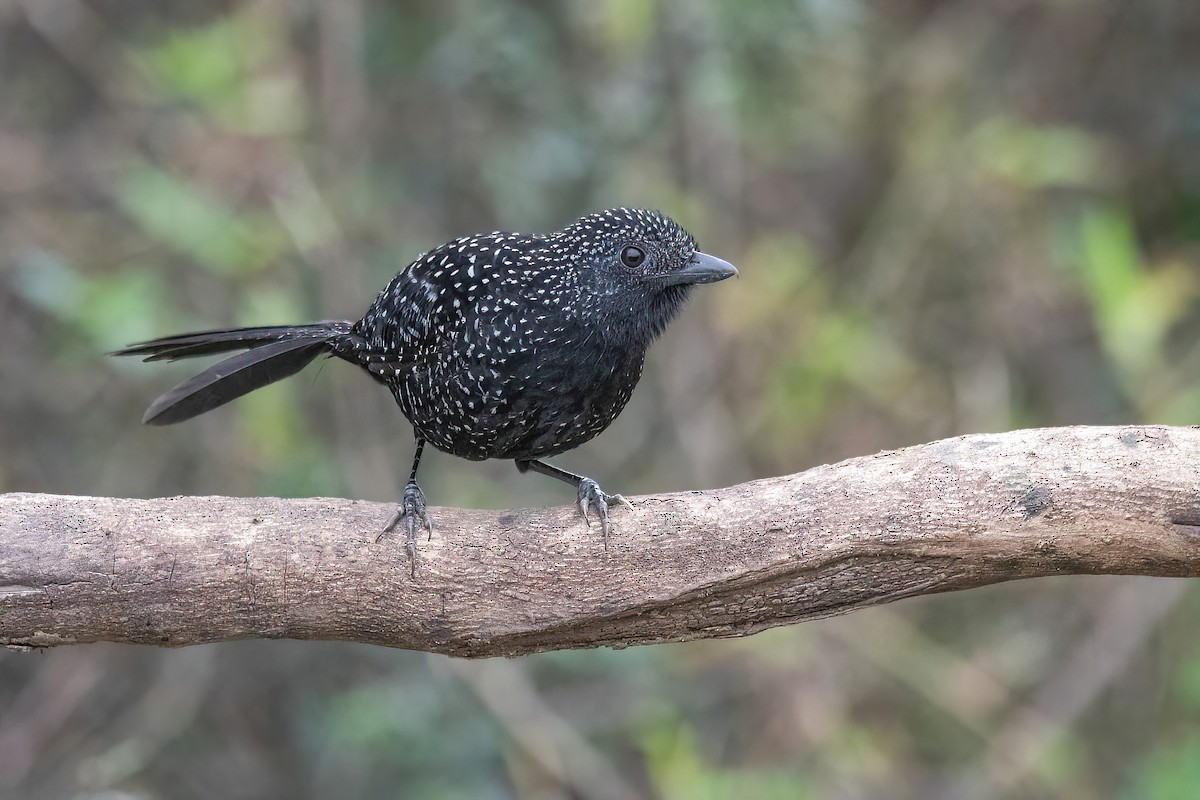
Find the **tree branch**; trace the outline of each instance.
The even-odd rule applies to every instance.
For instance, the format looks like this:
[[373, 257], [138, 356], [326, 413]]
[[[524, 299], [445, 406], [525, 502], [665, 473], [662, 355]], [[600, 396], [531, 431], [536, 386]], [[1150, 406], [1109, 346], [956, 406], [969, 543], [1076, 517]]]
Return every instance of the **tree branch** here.
[[438, 508], [434, 540], [420, 543], [415, 580], [399, 540], [374, 538], [394, 512], [394, 506], [350, 500], [198, 497], [140, 500], [20, 494], [0, 495], [0, 644], [25, 648], [100, 641], [182, 645], [240, 638], [342, 639], [463, 656], [513, 655], [560, 648], [625, 645], [739, 635], [908, 597], [1044, 575], [1108, 573], [1200, 577], [1200, 429], [1159, 427], [1074, 427], [958, 437], [723, 489], [635, 498], [633, 510], [616, 507], [609, 551], [571, 508], [495, 512]]

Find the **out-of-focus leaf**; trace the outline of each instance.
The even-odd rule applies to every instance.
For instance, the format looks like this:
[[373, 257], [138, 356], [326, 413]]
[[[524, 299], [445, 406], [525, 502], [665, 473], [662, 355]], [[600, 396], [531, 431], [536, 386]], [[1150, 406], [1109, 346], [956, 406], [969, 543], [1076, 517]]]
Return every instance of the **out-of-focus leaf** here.
[[1156, 800], [1193, 800], [1200, 785], [1200, 733], [1192, 732], [1172, 745], [1161, 746], [1140, 764], [1129, 787], [1122, 795], [1127, 800], [1142, 800], [1147, 797]]
[[735, 798], [750, 800], [799, 800], [815, 796], [804, 777], [797, 772], [774, 769], [724, 769], [708, 764], [700, 753], [694, 736], [687, 726], [668, 724], [649, 731], [643, 735], [642, 742], [647, 762], [655, 787], [663, 798], [695, 800], [723, 800]]
[[305, 112], [300, 88], [289, 72], [271, 69], [271, 62], [282, 57], [277, 31], [265, 23], [265, 18], [247, 10], [202, 27], [173, 32], [163, 42], [130, 52], [131, 60], [149, 80], [152, 89], [161, 93], [164, 100], [180, 97], [195, 103], [215, 122], [227, 129], [255, 135], [277, 135], [297, 130], [304, 120]]
[[114, 190], [124, 209], [151, 235], [168, 246], [193, 258], [215, 271], [230, 275], [257, 270], [281, 256], [288, 248], [288, 240], [271, 218], [254, 214], [235, 214], [192, 184], [147, 164], [134, 164], [125, 170]]
[[211, 100], [239, 90], [241, 81], [262, 61], [264, 54], [261, 32], [246, 25], [243, 17], [231, 16], [202, 27], [169, 32], [163, 40], [133, 53], [134, 59], [165, 87], [185, 97], [201, 100]]
[[1161, 368], [1162, 346], [1167, 333], [1191, 308], [1200, 291], [1200, 278], [1193, 266], [1182, 262], [1169, 262], [1152, 269], [1143, 262], [1128, 215], [1111, 208], [1094, 208], [1085, 212], [1079, 226], [1081, 275], [1084, 287], [1092, 304], [1097, 329], [1103, 343], [1131, 387], [1136, 387], [1150, 371]]
[[90, 275], [68, 264], [60, 255], [42, 250], [35, 250], [25, 254], [18, 260], [14, 286], [24, 299], [60, 321], [64, 327], [87, 340], [87, 353], [111, 350], [133, 341], [153, 336], [155, 322], [168, 318], [169, 303], [158, 271], [146, 269], [140, 265], [131, 265], [114, 273]]
[[987, 172], [1030, 188], [1061, 186], [1095, 186], [1103, 176], [1102, 148], [1095, 135], [1082, 129], [1053, 126], [1034, 126], [1013, 117], [996, 117], [983, 122], [972, 135], [972, 145], [980, 166]]
[[1128, 215], [1112, 208], [1093, 208], [1084, 213], [1080, 226], [1080, 238], [1084, 285], [1099, 313], [1107, 318], [1115, 317], [1142, 280], [1142, 261]]
[[644, 46], [654, 30], [653, 17], [662, 9], [663, 3], [652, 0], [602, 0], [593, 4], [593, 8], [600, 16], [603, 40], [617, 57], [629, 57], [631, 53]]

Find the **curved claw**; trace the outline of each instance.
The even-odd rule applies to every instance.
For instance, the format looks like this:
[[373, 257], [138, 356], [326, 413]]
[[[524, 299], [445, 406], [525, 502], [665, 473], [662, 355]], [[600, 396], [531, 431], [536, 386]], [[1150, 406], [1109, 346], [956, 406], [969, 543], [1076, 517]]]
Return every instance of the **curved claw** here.
[[376, 538], [376, 543], [386, 534], [392, 532], [403, 520], [406, 530], [406, 547], [412, 566], [412, 574], [415, 578], [416, 539], [417, 521], [428, 531], [428, 539], [432, 540], [433, 530], [432, 522], [427, 510], [424, 494], [415, 481], [410, 481], [405, 488], [401, 502], [394, 517]]
[[579, 482], [578, 493], [578, 506], [586, 523], [590, 528], [589, 510], [594, 506], [601, 525], [604, 548], [608, 550], [608, 538], [610, 527], [608, 512], [609, 506], [620, 504], [632, 509], [632, 505], [622, 494], [608, 494], [601, 489], [597, 482], [589, 478], [584, 478]]

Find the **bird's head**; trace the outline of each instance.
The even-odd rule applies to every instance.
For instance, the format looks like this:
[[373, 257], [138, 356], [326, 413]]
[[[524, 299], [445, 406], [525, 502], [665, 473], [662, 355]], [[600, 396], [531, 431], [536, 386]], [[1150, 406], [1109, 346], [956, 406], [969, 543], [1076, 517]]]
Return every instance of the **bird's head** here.
[[554, 235], [551, 240], [565, 253], [569, 253], [578, 271], [581, 286], [593, 306], [607, 311], [606, 317], [633, 315], [643, 322], [639, 327], [655, 338], [670, 321], [694, 285], [719, 281], [737, 275], [737, 269], [723, 260], [699, 251], [694, 238], [675, 221], [655, 210], [616, 208], [586, 216]]

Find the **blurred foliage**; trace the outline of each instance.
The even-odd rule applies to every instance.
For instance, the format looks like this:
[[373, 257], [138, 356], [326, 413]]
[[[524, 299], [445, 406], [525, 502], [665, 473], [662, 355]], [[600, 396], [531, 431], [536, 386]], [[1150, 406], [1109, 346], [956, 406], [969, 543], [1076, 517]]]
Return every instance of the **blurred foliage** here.
[[[658, 206], [687, 224], [705, 248], [740, 265], [741, 280], [703, 291], [655, 350], [636, 399], [610, 432], [562, 460], [626, 493], [722, 485], [954, 434], [1042, 425], [1200, 420], [1200, 6], [1183, 0], [873, 2], [669, 0], [221, 3], [8, 0], [0, 15], [0, 489], [131, 496], [182, 493], [335, 494], [394, 501], [410, 456], [410, 435], [388, 396], [346, 366], [330, 362], [181, 427], [147, 430], [137, 424], [142, 407], [195, 365], [151, 368], [101, 355], [129, 341], [194, 328], [355, 317], [394, 273], [423, 249], [469, 231], [555, 229], [583, 213], [616, 204]], [[257, 642], [169, 651], [90, 646], [27, 657], [0, 653], [0, 796], [19, 798], [592, 797], [1193, 798], [1200, 783], [1200, 595], [1173, 581], [1070, 579], [930, 598], [736, 641], [578, 653], [476, 664], [339, 644]], [[508, 464], [469, 464], [430, 454], [422, 482], [434, 504], [504, 506], [567, 502], [559, 486], [518, 474]]]

